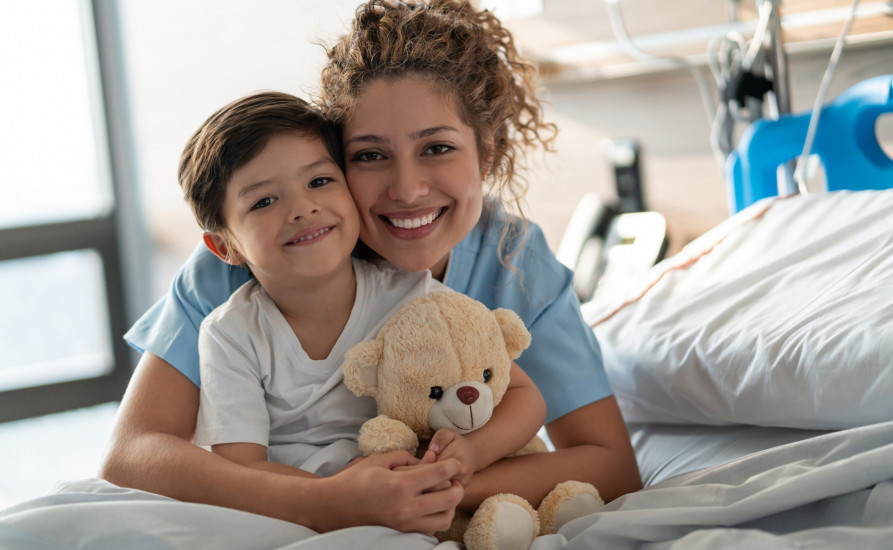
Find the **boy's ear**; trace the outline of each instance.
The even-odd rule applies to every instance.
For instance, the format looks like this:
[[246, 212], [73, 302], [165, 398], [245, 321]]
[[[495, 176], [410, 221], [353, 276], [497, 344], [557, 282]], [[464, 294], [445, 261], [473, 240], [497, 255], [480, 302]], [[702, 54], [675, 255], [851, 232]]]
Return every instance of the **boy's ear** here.
[[231, 250], [223, 236], [216, 232], [203, 232], [203, 239], [204, 243], [208, 249], [223, 261], [231, 265], [240, 265], [244, 262], [235, 250]]

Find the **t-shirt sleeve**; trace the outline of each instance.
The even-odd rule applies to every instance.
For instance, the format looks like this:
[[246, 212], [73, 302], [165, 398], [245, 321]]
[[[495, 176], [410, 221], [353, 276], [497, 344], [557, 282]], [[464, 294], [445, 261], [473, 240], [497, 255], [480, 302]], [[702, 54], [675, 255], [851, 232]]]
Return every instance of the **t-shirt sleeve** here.
[[203, 244], [199, 244], [182, 268], [177, 273], [167, 294], [154, 304], [146, 313], [142, 315], [124, 336], [125, 340], [140, 352], [149, 352], [165, 360], [189, 378], [195, 385], [200, 385], [198, 349], [198, 332], [203, 319], [218, 306], [225, 302], [234, 291], [252, 278], [244, 268], [227, 265], [205, 248]]
[[199, 340], [202, 380], [199, 409], [194, 440], [197, 445], [209, 445], [229, 443], [253, 443], [269, 446], [270, 421], [265, 401], [265, 393], [259, 369], [255, 348], [245, 330], [235, 323], [227, 329], [226, 319], [220, 325], [212, 317], [201, 325]]

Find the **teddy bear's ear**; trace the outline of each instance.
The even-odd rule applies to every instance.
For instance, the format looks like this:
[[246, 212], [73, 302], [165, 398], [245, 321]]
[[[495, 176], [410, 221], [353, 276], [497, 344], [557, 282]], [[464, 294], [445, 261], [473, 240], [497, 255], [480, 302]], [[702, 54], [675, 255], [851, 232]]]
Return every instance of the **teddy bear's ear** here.
[[377, 373], [382, 351], [382, 344], [380, 340], [376, 339], [361, 342], [350, 348], [345, 355], [345, 360], [342, 367], [344, 382], [353, 393], [358, 396], [376, 396], [378, 387], [378, 378]]
[[493, 310], [493, 314], [501, 329], [506, 345], [506, 350], [511, 360], [517, 359], [526, 348], [530, 345], [531, 337], [523, 322], [515, 312], [507, 309], [499, 308]]

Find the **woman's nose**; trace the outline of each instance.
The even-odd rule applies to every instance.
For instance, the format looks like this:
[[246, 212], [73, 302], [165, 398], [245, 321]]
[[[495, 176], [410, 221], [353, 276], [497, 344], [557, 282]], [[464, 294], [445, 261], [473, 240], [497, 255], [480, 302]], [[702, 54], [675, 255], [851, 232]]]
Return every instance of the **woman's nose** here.
[[421, 171], [417, 168], [408, 163], [395, 168], [394, 177], [389, 188], [388, 193], [391, 200], [407, 203], [413, 203], [428, 194], [428, 186]]

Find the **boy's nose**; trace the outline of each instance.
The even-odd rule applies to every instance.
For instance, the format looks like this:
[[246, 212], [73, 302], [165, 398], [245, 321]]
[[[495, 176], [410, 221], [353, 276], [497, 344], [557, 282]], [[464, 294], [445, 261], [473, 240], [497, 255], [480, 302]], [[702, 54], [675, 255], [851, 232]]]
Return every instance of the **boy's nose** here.
[[293, 220], [296, 220], [302, 217], [318, 214], [320, 210], [319, 206], [313, 203], [299, 203], [294, 207], [293, 212]]

